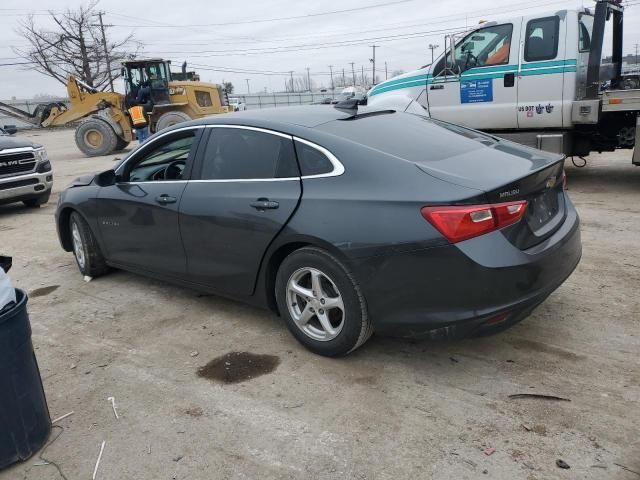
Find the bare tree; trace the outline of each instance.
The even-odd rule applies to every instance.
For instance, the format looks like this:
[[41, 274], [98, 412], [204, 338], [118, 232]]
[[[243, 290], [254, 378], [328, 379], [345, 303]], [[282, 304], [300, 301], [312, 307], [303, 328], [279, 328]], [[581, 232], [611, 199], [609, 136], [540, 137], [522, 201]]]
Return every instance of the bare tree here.
[[314, 87], [315, 83], [312, 79], [311, 81], [311, 85], [308, 85], [308, 79], [306, 75], [305, 76], [295, 77], [294, 79], [294, 83], [295, 91], [298, 92], [302, 92], [311, 91]]
[[227, 93], [228, 94], [232, 94], [234, 90], [234, 86], [232, 82], [223, 82], [223, 85]]
[[107, 65], [111, 65], [111, 75], [113, 79], [120, 77], [120, 62], [136, 54], [128, 55], [120, 49], [133, 41], [132, 34], [119, 41], [111, 41], [107, 34], [108, 26], [104, 26], [105, 31], [104, 38], [99, 19], [99, 14], [96, 8], [98, 1], [93, 0], [85, 6], [81, 6], [76, 10], [68, 10], [62, 14], [56, 14], [49, 10], [50, 19], [56, 24], [54, 29], [42, 28], [36, 24], [33, 14], [22, 22], [16, 32], [27, 41], [28, 46], [24, 48], [14, 48], [15, 53], [29, 62], [29, 68], [54, 78], [66, 86], [68, 76], [73, 75], [88, 85], [102, 91], [109, 85], [109, 73]]

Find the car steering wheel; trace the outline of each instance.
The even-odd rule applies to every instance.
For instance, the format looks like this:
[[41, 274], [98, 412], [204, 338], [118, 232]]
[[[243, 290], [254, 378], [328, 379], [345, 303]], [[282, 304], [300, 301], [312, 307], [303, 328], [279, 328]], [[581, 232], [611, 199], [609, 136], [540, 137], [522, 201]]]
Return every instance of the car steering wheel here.
[[[470, 69], [478, 65], [478, 58], [469, 51], [467, 51], [466, 54], [466, 59], [465, 63], [464, 68], [465, 71]], [[470, 61], [473, 60], [473, 65], [470, 65]]]
[[163, 171], [162, 176], [164, 180], [175, 180], [180, 178], [184, 169], [186, 162], [183, 160], [175, 160], [168, 164]]

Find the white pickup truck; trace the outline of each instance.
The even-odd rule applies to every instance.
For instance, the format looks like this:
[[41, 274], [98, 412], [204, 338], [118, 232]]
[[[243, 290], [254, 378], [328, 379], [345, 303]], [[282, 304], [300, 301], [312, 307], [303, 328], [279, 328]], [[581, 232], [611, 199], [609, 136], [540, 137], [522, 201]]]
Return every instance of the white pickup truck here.
[[[637, 119], [640, 112], [640, 90], [626, 90], [621, 88], [623, 8], [618, 1], [598, 0], [594, 9], [558, 10], [547, 14], [518, 17], [503, 21], [482, 24], [472, 31], [445, 37], [445, 51], [433, 64], [378, 84], [368, 92], [366, 107], [404, 109], [416, 101], [435, 118], [481, 130], [530, 146], [571, 156], [584, 156], [593, 151], [609, 151], [619, 148], [633, 148], [635, 144]], [[640, 153], [635, 150], [632, 163], [640, 166]], [[611, 63], [602, 64], [603, 53], [611, 54]]]
[[48, 202], [52, 190], [53, 176], [51, 164], [43, 147], [23, 138], [15, 138], [10, 135], [15, 133], [15, 127], [11, 128], [0, 128], [0, 205], [22, 201], [27, 207], [39, 207]]

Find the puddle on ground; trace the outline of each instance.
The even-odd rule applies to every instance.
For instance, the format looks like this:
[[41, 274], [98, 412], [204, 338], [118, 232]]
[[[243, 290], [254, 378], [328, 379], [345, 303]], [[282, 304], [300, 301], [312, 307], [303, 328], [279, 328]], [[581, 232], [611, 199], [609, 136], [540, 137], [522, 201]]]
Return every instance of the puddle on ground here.
[[274, 371], [280, 363], [279, 357], [272, 355], [259, 355], [246, 352], [231, 352], [222, 356], [215, 358], [206, 365], [198, 369], [198, 376], [228, 384], [235, 383], [239, 383]]
[[59, 285], [51, 285], [53, 286], [49, 286], [35, 289], [34, 290], [30, 292], [29, 296], [30, 298], [34, 298], [48, 295], [59, 288]]

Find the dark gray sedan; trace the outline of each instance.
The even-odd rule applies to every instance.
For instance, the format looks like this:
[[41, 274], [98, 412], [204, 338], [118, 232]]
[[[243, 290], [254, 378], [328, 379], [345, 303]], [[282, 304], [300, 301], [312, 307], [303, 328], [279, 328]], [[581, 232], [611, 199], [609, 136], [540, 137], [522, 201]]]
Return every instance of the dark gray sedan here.
[[388, 335], [442, 337], [480, 335], [500, 330], [524, 318], [569, 276], [582, 256], [578, 216], [563, 187], [563, 158], [414, 114], [385, 111], [356, 114], [325, 107], [295, 107], [222, 115], [179, 125], [155, 135], [112, 170], [76, 180], [60, 197], [56, 218], [62, 248], [74, 252], [81, 274], [96, 277], [115, 267], [235, 298], [272, 309], [283, 317], [294, 336], [310, 350], [326, 356], [346, 355], [364, 343], [374, 331]]

